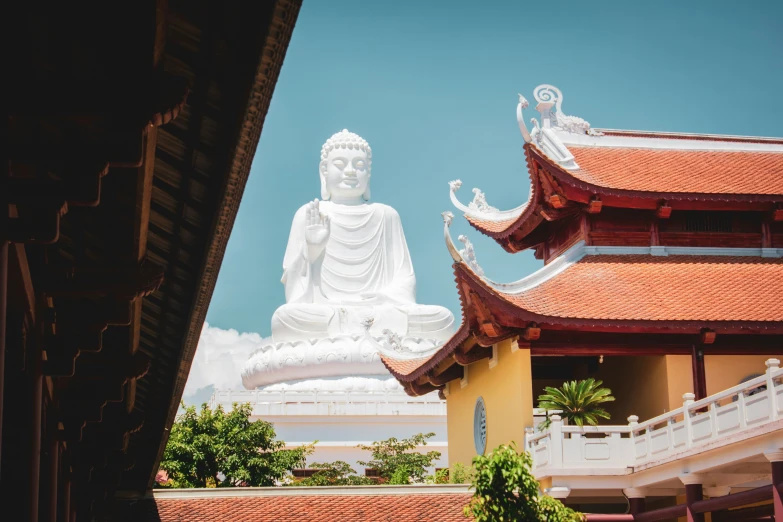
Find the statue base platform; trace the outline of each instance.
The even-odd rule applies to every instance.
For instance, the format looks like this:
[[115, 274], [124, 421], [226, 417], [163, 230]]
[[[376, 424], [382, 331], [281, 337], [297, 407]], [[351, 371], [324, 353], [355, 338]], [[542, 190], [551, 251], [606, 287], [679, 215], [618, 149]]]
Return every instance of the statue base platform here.
[[284, 342], [275, 342], [271, 337], [263, 340], [260, 347], [252, 353], [244, 366], [241, 374], [244, 387], [249, 390], [279, 383], [334, 377], [365, 376], [390, 376], [380, 358], [381, 353], [387, 352], [392, 353], [397, 357], [414, 358], [427, 356], [437, 349], [442, 342], [435, 339], [429, 339], [407, 336], [395, 340], [394, 344], [390, 345], [385, 337], [374, 337], [366, 335], [341, 335], [308, 341]]

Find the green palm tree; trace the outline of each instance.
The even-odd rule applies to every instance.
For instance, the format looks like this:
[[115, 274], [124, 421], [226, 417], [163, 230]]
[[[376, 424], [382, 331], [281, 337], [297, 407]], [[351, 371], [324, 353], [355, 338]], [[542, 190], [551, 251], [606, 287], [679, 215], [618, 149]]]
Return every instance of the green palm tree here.
[[[565, 382], [561, 388], [545, 387], [545, 393], [538, 397], [539, 407], [548, 410], [562, 410], [561, 416], [577, 426], [582, 426], [586, 424], [596, 425], [599, 417], [605, 419], [610, 419], [610, 414], [599, 405], [615, 400], [610, 389], [601, 387], [602, 381], [589, 378], [584, 380]], [[538, 426], [540, 430], [546, 430], [550, 424], [550, 419], [548, 418]]]

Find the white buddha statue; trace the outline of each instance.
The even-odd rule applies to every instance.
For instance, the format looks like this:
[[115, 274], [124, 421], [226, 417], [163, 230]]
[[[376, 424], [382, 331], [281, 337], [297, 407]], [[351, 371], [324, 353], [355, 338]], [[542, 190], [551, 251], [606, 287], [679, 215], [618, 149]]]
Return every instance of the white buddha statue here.
[[370, 201], [371, 150], [367, 142], [357, 135], [344, 130], [330, 137], [322, 147], [320, 167], [321, 197], [302, 206], [295, 214], [284, 259], [282, 281], [285, 286], [286, 303], [277, 309], [272, 318], [272, 338], [262, 339], [243, 367], [242, 377], [245, 388], [284, 389], [352, 390], [382, 387], [400, 388], [380, 361], [380, 353], [393, 350], [398, 356], [413, 358], [431, 353], [452, 336], [456, 326], [452, 313], [441, 306], [417, 305], [415, 299], [415, 277], [399, 215], [389, 206]]
[[322, 147], [320, 164], [321, 200], [316, 199], [302, 206], [295, 214], [284, 259], [282, 281], [285, 286], [286, 304], [277, 309], [272, 318], [272, 337], [275, 342], [295, 342], [342, 335], [362, 335], [368, 328], [371, 335], [382, 336], [385, 330], [400, 336], [414, 336], [444, 342], [454, 331], [454, 318], [450, 311], [440, 306], [418, 305], [415, 299], [415, 276], [399, 215], [394, 209], [384, 204], [369, 202], [372, 152], [369, 144], [356, 134], [344, 130], [330, 137]]

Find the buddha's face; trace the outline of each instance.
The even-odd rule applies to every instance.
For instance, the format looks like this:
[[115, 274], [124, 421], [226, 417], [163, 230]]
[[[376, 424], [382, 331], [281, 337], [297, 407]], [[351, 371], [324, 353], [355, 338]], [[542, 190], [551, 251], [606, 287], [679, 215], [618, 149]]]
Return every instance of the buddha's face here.
[[367, 189], [369, 183], [370, 175], [368, 168], [369, 163], [366, 152], [356, 149], [337, 148], [330, 151], [326, 160], [321, 163], [321, 175], [327, 190], [332, 197], [345, 198], [354, 198], [361, 197]]

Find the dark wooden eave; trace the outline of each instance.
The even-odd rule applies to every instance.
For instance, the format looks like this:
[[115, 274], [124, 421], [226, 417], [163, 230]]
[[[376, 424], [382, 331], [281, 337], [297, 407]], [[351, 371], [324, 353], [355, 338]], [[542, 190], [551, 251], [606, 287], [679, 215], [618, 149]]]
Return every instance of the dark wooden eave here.
[[166, 283], [143, 302], [139, 349], [155, 359], [151, 372], [137, 382], [136, 403], [148, 416], [139, 434], [130, 442], [137, 464], [123, 475], [120, 488], [141, 493], [151, 486], [178, 408], [219, 271], [269, 105], [301, 4], [298, 0], [229, 3], [197, 2], [171, 2], [163, 64], [165, 71], [189, 79], [192, 91], [180, 117], [159, 132], [153, 181], [148, 242], [148, 255], [166, 269]]

